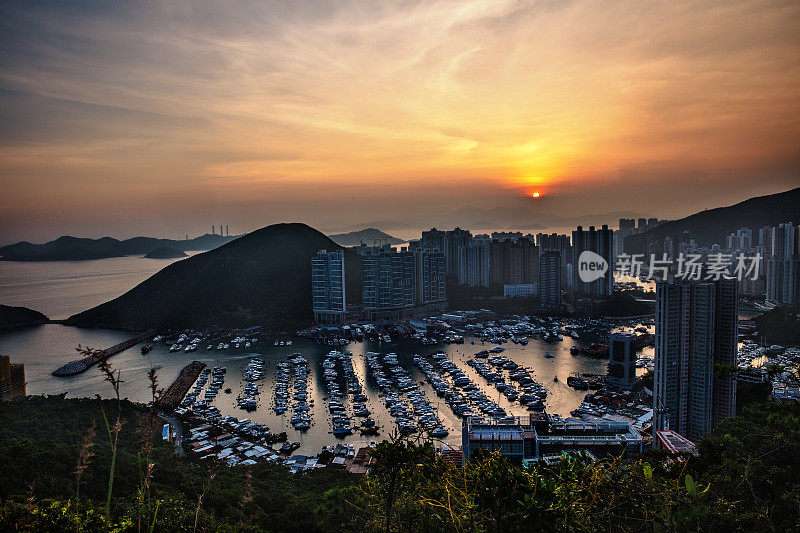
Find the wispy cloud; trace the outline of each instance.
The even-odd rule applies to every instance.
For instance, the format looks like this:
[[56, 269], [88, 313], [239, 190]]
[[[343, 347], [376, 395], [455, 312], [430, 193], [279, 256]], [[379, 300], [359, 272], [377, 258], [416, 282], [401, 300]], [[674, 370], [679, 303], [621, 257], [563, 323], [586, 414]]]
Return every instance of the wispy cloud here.
[[[754, 193], [752, 174], [764, 169], [755, 192], [770, 192], [800, 182], [795, 155], [800, 147], [800, 7], [792, 0], [628, 2], [624, 1], [459, 1], [197, 2], [173, 1], [87, 4], [58, 2], [4, 2], [0, 8], [0, 143], [0, 167], [5, 193], [0, 199], [3, 231], [18, 231], [22, 212], [29, 227], [31, 212], [47, 223], [51, 203], [68, 202], [79, 210], [101, 202], [109, 209], [131, 211], [184, 199], [171, 215], [199, 220], [212, 204], [249, 228], [289, 215], [302, 219], [311, 205], [310, 218], [342, 225], [370, 216], [368, 201], [344, 215], [340, 206], [355, 194], [382, 203], [391, 194], [390, 213], [375, 211], [376, 218], [418, 208], [421, 183], [442, 193], [439, 204], [502, 203], [535, 187], [556, 197], [573, 213], [596, 208], [589, 199], [599, 187], [608, 192], [608, 210], [626, 209], [629, 169], [658, 167], [685, 185], [700, 174], [710, 183], [725, 183], [729, 193]], [[643, 190], [638, 208], [664, 215], [687, 207], [645, 193], [648, 182], [658, 185], [662, 171], [636, 173]]]

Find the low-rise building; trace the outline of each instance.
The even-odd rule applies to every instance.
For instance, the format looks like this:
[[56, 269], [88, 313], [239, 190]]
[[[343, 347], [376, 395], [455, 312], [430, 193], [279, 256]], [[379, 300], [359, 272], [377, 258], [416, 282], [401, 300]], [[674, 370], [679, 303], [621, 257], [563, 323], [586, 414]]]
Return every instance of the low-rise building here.
[[588, 422], [574, 419], [563, 419], [542, 413], [536, 413], [525, 417], [508, 417], [501, 420], [489, 420], [479, 417], [466, 417], [463, 422], [462, 433], [462, 446], [465, 462], [481, 450], [491, 452], [498, 451], [513, 463], [520, 464], [567, 451], [574, 452], [587, 451], [597, 457], [610, 456], [625, 456], [643, 451], [643, 438], [630, 423], [613, 421]]
[[526, 297], [538, 294], [537, 293], [537, 284], [533, 283], [529, 284], [504, 284], [504, 298]]

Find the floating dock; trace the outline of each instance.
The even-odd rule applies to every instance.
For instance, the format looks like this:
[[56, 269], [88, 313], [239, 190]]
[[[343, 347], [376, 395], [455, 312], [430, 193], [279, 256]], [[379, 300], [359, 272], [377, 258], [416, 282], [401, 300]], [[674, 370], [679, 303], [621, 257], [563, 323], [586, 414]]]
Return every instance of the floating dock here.
[[158, 402], [159, 406], [166, 408], [174, 408], [178, 406], [192, 385], [197, 379], [202, 371], [207, 365], [199, 361], [193, 361], [182, 369], [175, 380], [166, 391]]
[[52, 375], [58, 377], [66, 377], [76, 375], [84, 372], [99, 362], [119, 353], [139, 343], [153, 338], [156, 334], [156, 330], [151, 330], [142, 333], [123, 342], [101, 351], [94, 355], [70, 362], [53, 371]]

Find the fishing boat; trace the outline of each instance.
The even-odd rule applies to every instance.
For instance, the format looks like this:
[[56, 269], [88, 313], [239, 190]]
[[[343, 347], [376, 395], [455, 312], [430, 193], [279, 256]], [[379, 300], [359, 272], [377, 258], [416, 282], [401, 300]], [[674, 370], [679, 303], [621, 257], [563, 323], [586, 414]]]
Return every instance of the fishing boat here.
[[567, 385], [576, 389], [584, 390], [588, 390], [590, 384], [586, 380], [581, 377], [580, 373], [575, 372], [570, 375], [567, 379]]

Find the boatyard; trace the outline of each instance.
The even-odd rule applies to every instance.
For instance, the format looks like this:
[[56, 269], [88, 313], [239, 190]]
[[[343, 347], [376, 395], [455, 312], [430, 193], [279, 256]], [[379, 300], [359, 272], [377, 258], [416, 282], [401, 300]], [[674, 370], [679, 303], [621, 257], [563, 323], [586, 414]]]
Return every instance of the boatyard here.
[[533, 412], [546, 412], [568, 416], [582, 404], [587, 391], [569, 385], [570, 375], [599, 376], [605, 373], [606, 361], [576, 354], [574, 348], [602, 341], [603, 334], [616, 327], [652, 327], [639, 321], [607, 323], [596, 319], [566, 320], [520, 317], [489, 317], [468, 313], [435, 316], [392, 327], [363, 324], [302, 330], [291, 334], [272, 333], [255, 328], [249, 330], [160, 332], [154, 339], [154, 349], [143, 357], [182, 357], [187, 353], [209, 364], [176, 411], [194, 428], [210, 424], [260, 448], [253, 457], [239, 453], [237, 461], [284, 460], [296, 453], [316, 457], [324, 447], [341, 443], [358, 449], [394, 434], [420, 434], [457, 449], [464, 417], [477, 415], [500, 420]]

